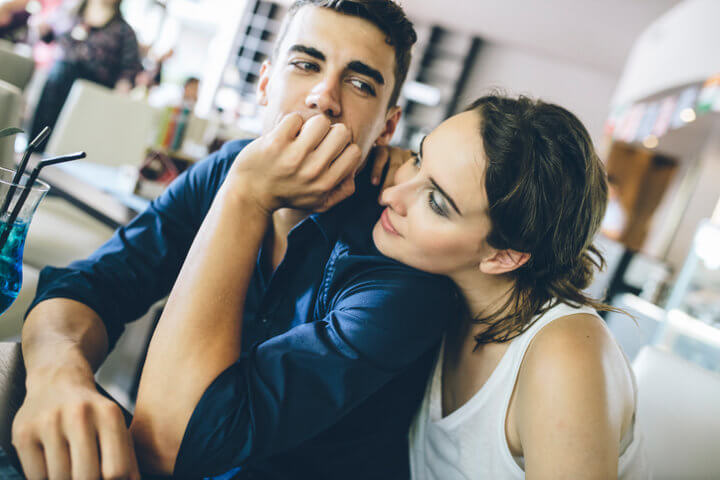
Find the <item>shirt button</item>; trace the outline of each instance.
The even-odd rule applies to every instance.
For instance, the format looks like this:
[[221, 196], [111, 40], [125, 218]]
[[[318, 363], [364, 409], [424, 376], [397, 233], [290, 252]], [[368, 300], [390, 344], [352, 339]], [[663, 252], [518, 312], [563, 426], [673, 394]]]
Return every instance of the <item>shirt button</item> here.
[[261, 320], [262, 325], [263, 324], [267, 324], [268, 323], [268, 319], [267, 317], [263, 317]]

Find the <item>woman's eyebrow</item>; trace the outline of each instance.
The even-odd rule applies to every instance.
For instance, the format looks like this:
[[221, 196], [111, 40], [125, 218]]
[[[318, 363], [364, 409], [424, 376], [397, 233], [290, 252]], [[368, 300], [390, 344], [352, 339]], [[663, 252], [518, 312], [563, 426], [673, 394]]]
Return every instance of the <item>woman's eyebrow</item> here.
[[453, 200], [436, 182], [433, 178], [429, 178], [429, 180], [436, 189], [446, 198], [453, 208], [458, 214], [458, 215], [462, 216], [462, 214], [456, 204]]
[[[452, 198], [452, 197], [443, 190], [431, 176], [429, 180], [436, 189], [446, 198], [453, 208], [458, 214], [458, 215], [462, 216], [461, 212]], [[427, 135], [421, 141], [419, 151], [419, 156], [422, 161], [423, 155], [423, 148]]]

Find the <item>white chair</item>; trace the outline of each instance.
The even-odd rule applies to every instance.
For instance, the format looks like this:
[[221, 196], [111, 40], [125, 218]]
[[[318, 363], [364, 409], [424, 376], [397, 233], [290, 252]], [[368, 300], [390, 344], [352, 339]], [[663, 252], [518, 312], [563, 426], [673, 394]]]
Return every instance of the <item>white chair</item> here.
[[54, 130], [51, 135], [46, 149], [48, 154], [64, 154], [81, 150], [87, 152], [87, 160], [105, 165], [141, 165], [145, 158], [146, 150], [154, 138], [159, 112], [144, 101], [131, 99], [128, 95], [119, 93], [85, 80], [76, 80], [61, 112]]
[[34, 69], [35, 65], [31, 50], [27, 49], [27, 52], [22, 52], [10, 42], [0, 41], [0, 79], [18, 87], [20, 90], [24, 90], [30, 82]]
[[[7, 82], [0, 80], [0, 129], [8, 127], [20, 127], [20, 122], [21, 92], [19, 88]], [[14, 146], [15, 136], [11, 136], [0, 139], [0, 167], [9, 168], [13, 168]]]
[[639, 392], [638, 399], [638, 420], [642, 429], [647, 449], [648, 461], [656, 479], [720, 479], [720, 374], [714, 373], [669, 352], [654, 346], [646, 346], [641, 350], [633, 363], [633, 369], [637, 378]]
[[23, 261], [27, 264], [39, 269], [49, 265], [63, 267], [74, 261], [86, 258], [110, 238], [113, 233], [113, 229], [91, 217], [81, 210], [60, 198], [54, 197], [46, 197], [40, 204], [34, 215], [27, 235]]

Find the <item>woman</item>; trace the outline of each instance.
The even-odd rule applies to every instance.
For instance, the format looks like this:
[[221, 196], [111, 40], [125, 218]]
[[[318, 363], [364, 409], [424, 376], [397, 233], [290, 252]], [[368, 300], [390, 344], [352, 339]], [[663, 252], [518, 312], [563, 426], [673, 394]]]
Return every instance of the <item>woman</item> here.
[[29, 138], [33, 138], [46, 126], [53, 128], [73, 84], [76, 79], [85, 79], [110, 88], [116, 88], [121, 91], [129, 91], [136, 74], [142, 70], [139, 54], [139, 48], [135, 34], [120, 12], [120, 0], [84, 0], [79, 7], [76, 18], [69, 19], [66, 25], [57, 32], [47, 25], [38, 25], [42, 41], [58, 40], [60, 55], [51, 68], [36, 109]]
[[18, 43], [26, 41], [27, 33], [27, 24], [30, 14], [26, 8], [30, 0], [0, 0], [0, 39], [14, 43]]
[[559, 106], [529, 100], [486, 96], [476, 101], [466, 112], [450, 118], [424, 139], [419, 154], [396, 171], [395, 185], [385, 190], [380, 202], [387, 207], [372, 233], [377, 248], [385, 255], [419, 269], [451, 277], [458, 288], [464, 313], [447, 332], [421, 406], [410, 432], [410, 452], [413, 479], [536, 478], [646, 478], [640, 434], [635, 421], [636, 387], [629, 364], [594, 309], [607, 308], [582, 294], [603, 257], [590, 245], [603, 217], [607, 199], [605, 173], [584, 127], [574, 115]]

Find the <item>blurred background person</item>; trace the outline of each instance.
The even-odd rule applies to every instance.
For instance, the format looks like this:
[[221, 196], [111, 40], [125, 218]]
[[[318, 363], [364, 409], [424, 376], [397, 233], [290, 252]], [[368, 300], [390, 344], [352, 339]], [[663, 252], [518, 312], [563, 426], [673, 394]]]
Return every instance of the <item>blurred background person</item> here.
[[0, 40], [6, 40], [14, 43], [25, 41], [27, 37], [27, 25], [30, 14], [27, 10], [28, 0], [0, 0]]
[[69, 19], [58, 19], [54, 22], [47, 23], [41, 20], [36, 25], [40, 39], [45, 42], [55, 41], [59, 44], [58, 55], [50, 70], [35, 111], [31, 129], [31, 139], [46, 126], [53, 128], [73, 84], [76, 79], [84, 79], [125, 92], [129, 91], [136, 75], [142, 70], [138, 44], [135, 33], [123, 17], [120, 10], [120, 0], [84, 0], [80, 4], [76, 14]]

